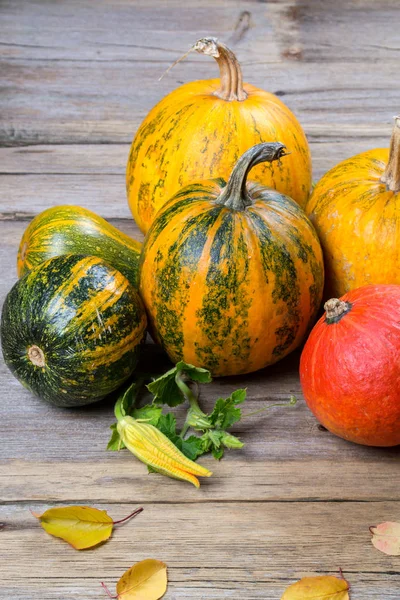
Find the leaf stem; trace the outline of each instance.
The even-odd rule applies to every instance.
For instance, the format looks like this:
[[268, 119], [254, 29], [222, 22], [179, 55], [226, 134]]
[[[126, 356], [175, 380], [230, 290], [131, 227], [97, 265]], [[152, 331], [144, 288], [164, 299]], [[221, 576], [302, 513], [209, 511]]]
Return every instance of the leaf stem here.
[[118, 595], [114, 596], [111, 593], [107, 587], [102, 581], [101, 584], [101, 585], [109, 597], [110, 598], [114, 599], [118, 599]]
[[177, 371], [175, 377], [175, 381], [180, 390], [189, 403], [191, 408], [198, 409], [200, 408], [196, 397], [188, 385], [183, 381], [182, 376], [182, 371]]
[[132, 518], [133, 518], [139, 514], [144, 510], [143, 507], [141, 507], [137, 509], [136, 510], [126, 517], [122, 519], [117, 521], [113, 521], [113, 525], [121, 524]]
[[[137, 378], [125, 391], [118, 399], [115, 405], [114, 409], [114, 413], [117, 420], [118, 421], [122, 420], [125, 416], [129, 415], [136, 402], [136, 400], [146, 380], [150, 379], [150, 375], [144, 374], [140, 374]], [[132, 396], [130, 404], [127, 411], [125, 405], [126, 397], [128, 393]]]
[[351, 591], [351, 587], [349, 582], [344, 576], [343, 571], [341, 567], [339, 567], [339, 572], [342, 579], [347, 585], [348, 586], [348, 590], [349, 592]]
[[290, 400], [287, 402], [279, 403], [275, 403], [261, 409], [246, 414], [242, 416], [242, 419], [256, 415], [269, 410], [271, 408], [279, 406], [293, 406], [297, 403], [297, 399], [293, 396], [291, 396]]
[[190, 427], [190, 425], [186, 420], [179, 435], [179, 437], [183, 440], [188, 431]]
[[123, 419], [125, 415], [125, 411], [123, 408], [123, 404], [124, 396], [121, 396], [117, 401], [114, 408], [114, 413], [117, 420], [118, 421], [122, 420]]

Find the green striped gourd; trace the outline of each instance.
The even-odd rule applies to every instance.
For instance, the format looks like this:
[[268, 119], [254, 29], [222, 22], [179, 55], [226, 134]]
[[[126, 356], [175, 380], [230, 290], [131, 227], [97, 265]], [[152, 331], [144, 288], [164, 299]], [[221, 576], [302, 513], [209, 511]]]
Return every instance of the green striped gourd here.
[[142, 244], [126, 235], [94, 213], [82, 207], [70, 205], [62, 205], [45, 210], [34, 218], [24, 233], [20, 243], [17, 262], [18, 275], [22, 276], [31, 269], [52, 257], [68, 254], [76, 254], [97, 256], [103, 259], [122, 273], [136, 288], [138, 284], [138, 268]]
[[89, 404], [101, 399], [119, 387], [132, 373], [137, 363], [140, 346], [145, 336], [146, 318], [142, 303], [135, 289], [121, 273], [97, 257], [73, 255], [66, 255], [49, 259], [23, 276], [10, 291], [3, 306], [1, 325], [1, 342], [5, 363], [24, 386], [49, 403], [60, 406], [77, 406]]

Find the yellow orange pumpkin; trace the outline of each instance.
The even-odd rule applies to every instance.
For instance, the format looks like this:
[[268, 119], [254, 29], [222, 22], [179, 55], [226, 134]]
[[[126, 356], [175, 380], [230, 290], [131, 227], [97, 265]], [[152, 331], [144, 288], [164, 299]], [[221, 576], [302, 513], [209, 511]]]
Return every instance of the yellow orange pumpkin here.
[[278, 161], [284, 154], [284, 146], [279, 143], [263, 143], [251, 148], [239, 159], [227, 184], [222, 178], [193, 183], [180, 191], [160, 210], [145, 239], [140, 266], [140, 291], [149, 316], [153, 337], [160, 342], [173, 362], [181, 360], [209, 369], [214, 375], [231, 375], [256, 371], [283, 358], [301, 343], [319, 308], [323, 286], [323, 262], [321, 248], [315, 231], [302, 209], [289, 197], [255, 182], [247, 182], [247, 173], [262, 161]]
[[400, 117], [396, 117], [391, 141], [390, 149], [375, 149], [357, 155], [340, 163], [332, 169], [318, 182], [305, 210], [315, 226], [320, 239], [324, 254], [326, 274], [326, 296], [339, 297], [351, 290], [366, 284], [400, 284]]
[[204, 38], [196, 43], [193, 49], [216, 59], [220, 69], [220, 79], [195, 81], [181, 86], [168, 95], [152, 109], [141, 125], [133, 141], [126, 172], [127, 192], [130, 207], [136, 221], [143, 232], [147, 232], [157, 212], [173, 194], [192, 181], [217, 177], [228, 178], [235, 163], [244, 151], [261, 142], [280, 141], [292, 151], [283, 164], [263, 164], [256, 167], [251, 175], [255, 180], [289, 195], [303, 207], [308, 199], [311, 183], [311, 158], [307, 141], [302, 128], [293, 114], [276, 96], [247, 83], [243, 84], [240, 66], [233, 52], [223, 44], [212, 38]]

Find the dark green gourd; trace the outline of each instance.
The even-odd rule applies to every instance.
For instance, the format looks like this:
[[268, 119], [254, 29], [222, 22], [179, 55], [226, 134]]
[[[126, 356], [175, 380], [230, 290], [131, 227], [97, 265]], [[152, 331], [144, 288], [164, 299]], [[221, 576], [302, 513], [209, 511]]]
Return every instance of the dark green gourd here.
[[5, 362], [15, 376], [24, 386], [49, 403], [60, 406], [77, 406], [89, 404], [101, 399], [116, 389], [128, 378], [135, 368], [141, 343], [145, 335], [146, 319], [144, 308], [135, 289], [121, 273], [97, 257], [74, 255], [67, 255], [49, 259], [22, 277], [10, 291], [3, 306], [1, 326], [1, 342]]

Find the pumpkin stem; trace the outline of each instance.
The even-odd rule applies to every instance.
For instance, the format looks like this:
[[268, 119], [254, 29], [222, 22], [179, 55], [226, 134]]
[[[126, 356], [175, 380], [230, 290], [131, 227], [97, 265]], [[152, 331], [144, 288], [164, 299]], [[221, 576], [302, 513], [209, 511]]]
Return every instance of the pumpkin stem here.
[[349, 302], [346, 302], [336, 298], [332, 298], [325, 303], [324, 306], [326, 322], [329, 324], [337, 323], [345, 314], [349, 312], [352, 306]]
[[381, 182], [386, 184], [387, 190], [396, 193], [400, 191], [400, 116], [395, 116], [395, 123], [391, 139], [389, 153], [389, 160], [384, 173], [381, 178]]
[[274, 142], [272, 143], [262, 143], [254, 146], [245, 152], [239, 159], [234, 167], [228, 182], [217, 199], [217, 203], [236, 210], [244, 210], [253, 203], [252, 199], [247, 190], [247, 177], [250, 170], [259, 163], [266, 162], [272, 162], [286, 155], [285, 151], [286, 147], [281, 142]]
[[224, 44], [215, 38], [210, 37], [198, 40], [193, 47], [195, 51], [215, 58], [219, 66], [220, 72], [220, 88], [213, 94], [221, 99], [227, 101], [245, 101], [248, 95], [243, 86], [243, 82], [241, 68], [239, 63], [234, 53]]

